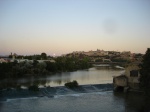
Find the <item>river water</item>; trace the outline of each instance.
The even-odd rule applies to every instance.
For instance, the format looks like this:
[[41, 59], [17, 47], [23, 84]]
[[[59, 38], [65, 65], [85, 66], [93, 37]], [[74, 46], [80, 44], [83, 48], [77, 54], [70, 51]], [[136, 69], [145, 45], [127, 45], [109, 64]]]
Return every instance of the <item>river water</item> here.
[[15, 80], [8, 80], [1, 82], [0, 83], [1, 85], [5, 85], [9, 87], [16, 87], [16, 85], [21, 85], [23, 87], [30, 87], [28, 86], [35, 84], [33, 85], [38, 85], [39, 87], [48, 86], [54, 87], [55, 86], [64, 86], [65, 83], [68, 82], [75, 80], [80, 84], [78, 85], [95, 84], [103, 84], [112, 83], [113, 79], [113, 76], [116, 76], [121, 74], [125, 71], [124, 70], [118, 69], [114, 69], [110, 67], [95, 67], [88, 69], [84, 70], [80, 70], [72, 72], [67, 72], [52, 74], [51, 76], [47, 76], [34, 78], [23, 78]]
[[107, 67], [93, 67], [95, 68], [91, 68], [87, 70], [79, 70], [74, 72], [64, 73], [60, 74], [62, 75], [58, 74], [57, 74], [49, 78], [49, 80], [53, 80], [49, 82], [48, 81], [47, 85], [57, 86], [58, 84], [61, 85], [65, 85], [63, 84], [69, 81], [77, 80], [77, 81], [80, 85], [93, 84], [101, 84], [112, 83], [113, 76], [116, 76], [121, 74], [125, 71], [124, 70], [114, 69]]
[[[134, 94], [126, 95], [118, 93], [119, 94], [115, 94], [111, 91], [106, 91], [106, 92], [86, 93], [77, 94], [63, 95], [57, 95], [53, 98], [49, 98], [45, 97], [38, 98], [34, 97], [30, 98], [14, 99], [8, 100], [5, 102], [1, 102], [0, 105], [0, 112], [143, 112], [144, 108], [148, 108], [148, 105], [147, 105], [145, 101], [140, 95]], [[144, 112], [150, 112], [148, 110]], [[146, 105], [147, 107], [143, 107]]]
[[[97, 92], [80, 93], [66, 94], [56, 94], [53, 98], [43, 97], [38, 97], [7, 99], [9, 100], [0, 102], [0, 112], [143, 112], [144, 110], [147, 112], [149, 111], [149, 107], [148, 109], [150, 103], [147, 103], [143, 96], [139, 94], [135, 93], [126, 94], [120, 93], [115, 93], [112, 91], [99, 91]], [[86, 70], [81, 70], [73, 72], [58, 73], [54, 75], [48, 77], [44, 77], [35, 79], [31, 78], [32, 79], [18, 79], [16, 84], [21, 84], [23, 88], [29, 85], [33, 84], [37, 84], [42, 87], [43, 86], [63, 86], [65, 82], [67, 82], [75, 80], [80, 84], [78, 85], [95, 84], [103, 84], [112, 83], [113, 76], [116, 76], [121, 74], [125, 71], [123, 70], [117, 69], [113, 69], [109, 67], [96, 67]]]

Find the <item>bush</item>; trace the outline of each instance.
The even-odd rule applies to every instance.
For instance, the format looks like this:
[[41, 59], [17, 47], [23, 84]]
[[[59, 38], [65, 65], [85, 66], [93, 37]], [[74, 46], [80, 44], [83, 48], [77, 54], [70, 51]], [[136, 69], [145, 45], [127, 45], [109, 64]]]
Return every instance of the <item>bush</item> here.
[[31, 91], [39, 91], [39, 90], [38, 86], [34, 85], [30, 86], [27, 88]]
[[71, 82], [65, 83], [65, 86], [69, 88], [75, 88], [79, 86], [77, 81], [75, 81]]

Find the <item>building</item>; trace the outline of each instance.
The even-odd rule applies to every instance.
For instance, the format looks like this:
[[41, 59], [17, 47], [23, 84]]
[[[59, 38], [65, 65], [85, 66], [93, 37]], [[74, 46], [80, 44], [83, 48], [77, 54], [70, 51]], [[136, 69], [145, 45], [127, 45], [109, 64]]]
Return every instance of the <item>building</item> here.
[[135, 65], [131, 65], [127, 67], [125, 73], [126, 76], [128, 80], [128, 86], [133, 89], [139, 89], [139, 79], [140, 77], [139, 68], [140, 70], [139, 66]]
[[7, 63], [8, 61], [2, 58], [0, 58], [0, 63]]
[[128, 85], [127, 81], [128, 83], [128, 81], [127, 77], [124, 75], [119, 75], [121, 76], [117, 76], [113, 78], [114, 89], [117, 89], [119, 87], [127, 87]]
[[119, 89], [121, 87], [125, 90], [127, 88], [135, 90], [138, 90], [139, 88], [139, 81], [140, 75], [139, 71], [140, 69], [138, 65], [139, 64], [131, 64], [133, 65], [129, 65], [126, 69], [124, 74], [122, 75], [113, 77], [114, 90], [115, 89], [116, 91], [118, 87]]

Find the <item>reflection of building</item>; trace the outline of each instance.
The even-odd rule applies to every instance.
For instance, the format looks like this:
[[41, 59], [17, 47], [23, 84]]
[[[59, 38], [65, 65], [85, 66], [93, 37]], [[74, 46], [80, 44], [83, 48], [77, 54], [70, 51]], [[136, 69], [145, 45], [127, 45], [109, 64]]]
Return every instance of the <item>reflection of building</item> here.
[[139, 89], [139, 76], [140, 78], [139, 69], [141, 69], [137, 66], [139, 65], [133, 64], [129, 66], [128, 66], [125, 71], [125, 74], [123, 75], [117, 76], [113, 78], [114, 89], [115, 89], [122, 87], [125, 91], [125, 88], [135, 89]]

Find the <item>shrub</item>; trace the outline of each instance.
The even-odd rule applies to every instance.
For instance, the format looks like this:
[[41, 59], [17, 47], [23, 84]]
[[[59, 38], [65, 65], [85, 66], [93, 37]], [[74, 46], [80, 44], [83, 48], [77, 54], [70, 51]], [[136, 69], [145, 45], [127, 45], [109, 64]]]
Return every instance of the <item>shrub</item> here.
[[73, 81], [71, 82], [65, 83], [65, 86], [69, 88], [74, 88], [78, 87], [78, 82], [77, 81]]

